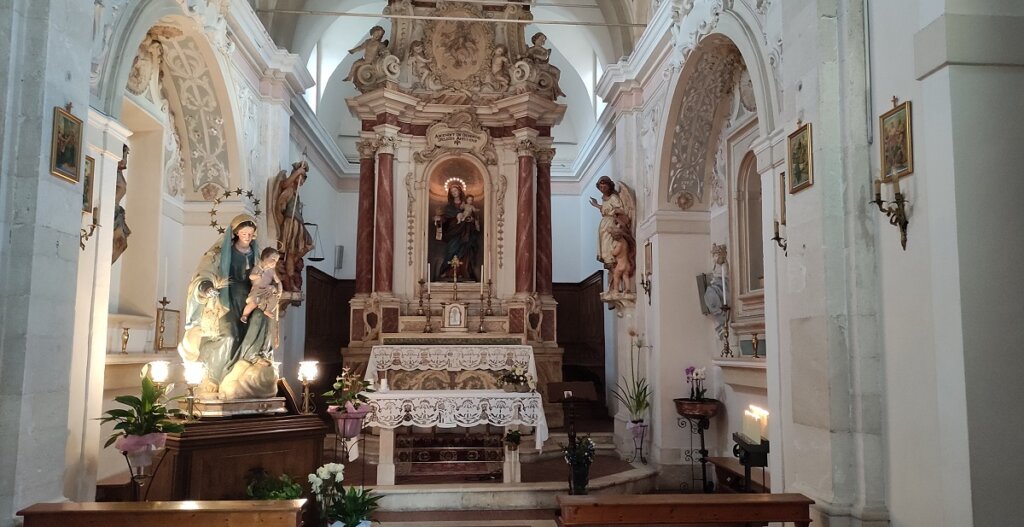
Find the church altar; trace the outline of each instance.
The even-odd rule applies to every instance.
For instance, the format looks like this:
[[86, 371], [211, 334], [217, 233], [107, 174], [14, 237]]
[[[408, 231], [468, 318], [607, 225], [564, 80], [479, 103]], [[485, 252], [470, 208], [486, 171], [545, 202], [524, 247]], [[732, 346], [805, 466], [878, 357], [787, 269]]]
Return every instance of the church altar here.
[[[445, 428], [468, 427], [485, 424], [508, 427], [518, 425], [535, 426], [535, 446], [539, 451], [549, 436], [549, 432], [540, 394], [536, 393], [513, 393], [496, 390], [396, 390], [366, 394], [369, 400], [370, 411], [364, 424], [380, 428], [380, 450], [377, 474], [377, 485], [395, 485], [395, 466], [394, 462], [395, 440], [394, 429], [400, 426], [437, 427]], [[505, 449], [504, 482], [519, 482], [519, 464], [518, 451]]]
[[364, 378], [376, 386], [382, 373], [389, 370], [413, 371], [418, 370], [453, 371], [482, 370], [496, 371], [519, 369], [524, 370], [532, 379], [537, 380], [537, 371], [532, 347], [523, 345], [452, 345], [442, 346], [420, 345], [379, 345], [372, 348]]

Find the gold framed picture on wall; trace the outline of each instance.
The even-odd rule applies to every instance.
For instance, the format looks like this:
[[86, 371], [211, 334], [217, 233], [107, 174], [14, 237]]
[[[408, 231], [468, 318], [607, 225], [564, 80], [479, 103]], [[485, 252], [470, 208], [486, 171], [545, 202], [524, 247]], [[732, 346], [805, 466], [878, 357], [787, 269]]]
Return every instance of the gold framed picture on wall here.
[[51, 165], [50, 170], [52, 174], [73, 183], [79, 183], [81, 174], [81, 149], [83, 134], [83, 121], [61, 107], [55, 107], [54, 112], [52, 137], [51, 142]]
[[811, 123], [805, 123], [794, 132], [788, 136], [787, 161], [787, 167], [789, 175], [789, 193], [794, 194], [813, 185], [813, 148]]
[[914, 169], [913, 159], [911, 101], [906, 101], [883, 114], [879, 117], [880, 141], [880, 155], [883, 181], [889, 182], [893, 176], [902, 177], [912, 174]]

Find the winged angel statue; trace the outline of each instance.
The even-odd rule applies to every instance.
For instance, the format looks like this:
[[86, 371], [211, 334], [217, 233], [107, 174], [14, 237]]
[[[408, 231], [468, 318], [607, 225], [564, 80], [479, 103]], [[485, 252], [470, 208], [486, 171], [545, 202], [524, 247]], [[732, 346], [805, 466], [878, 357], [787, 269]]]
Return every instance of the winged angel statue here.
[[597, 258], [609, 272], [608, 290], [602, 296], [602, 300], [619, 304], [625, 301], [635, 300], [634, 278], [635, 274], [636, 246], [634, 227], [636, 212], [636, 201], [635, 194], [629, 186], [621, 182], [617, 185], [607, 176], [601, 176], [596, 185], [602, 196], [601, 202], [594, 198], [590, 199], [590, 204], [599, 210], [602, 216], [598, 229], [598, 251]]

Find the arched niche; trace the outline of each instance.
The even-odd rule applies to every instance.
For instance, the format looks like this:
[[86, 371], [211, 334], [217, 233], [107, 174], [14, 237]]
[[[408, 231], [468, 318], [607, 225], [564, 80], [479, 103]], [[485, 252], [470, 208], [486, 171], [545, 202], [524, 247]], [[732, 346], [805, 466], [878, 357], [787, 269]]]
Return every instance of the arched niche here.
[[[487, 271], [481, 270], [492, 261], [487, 255], [487, 249], [495, 224], [491, 219], [500, 206], [496, 201], [500, 198], [491, 193], [490, 174], [485, 164], [475, 156], [467, 153], [454, 153], [439, 157], [426, 166], [423, 173], [423, 213], [425, 257], [431, 268], [430, 278], [432, 282], [451, 281], [451, 275], [447, 261], [452, 251], [472, 254], [460, 272], [459, 281], [478, 282]], [[455, 187], [461, 188], [462, 200], [458, 197]]]

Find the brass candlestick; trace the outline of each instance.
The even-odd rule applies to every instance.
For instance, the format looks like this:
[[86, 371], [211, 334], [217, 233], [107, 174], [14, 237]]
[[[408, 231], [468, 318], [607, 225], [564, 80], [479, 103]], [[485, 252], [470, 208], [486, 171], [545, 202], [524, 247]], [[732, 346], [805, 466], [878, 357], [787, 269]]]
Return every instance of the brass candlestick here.
[[721, 309], [725, 316], [725, 319], [723, 331], [723, 348], [721, 352], [721, 357], [732, 357], [733, 355], [729, 342], [729, 326], [731, 307], [727, 305], [723, 305]]
[[485, 295], [481, 293], [480, 297], [481, 305], [481, 312], [479, 325], [478, 329], [478, 333], [486, 333], [485, 326], [485, 321], [486, 311], [482, 308], [485, 300]]
[[759, 351], [759, 343], [758, 334], [755, 333], [752, 338], [753, 358], [757, 359], [760, 358]]
[[780, 237], [780, 225], [778, 221], [774, 221], [774, 236], [770, 240], [775, 242], [784, 252], [784, 256], [788, 256], [788, 248], [787, 239]]
[[121, 344], [121, 354], [127, 354], [127, 347], [129, 340], [130, 336], [128, 327], [122, 327]]
[[421, 278], [418, 282], [420, 287], [419, 288], [417, 316], [424, 316], [424, 302], [425, 286], [426, 280]]
[[157, 345], [154, 351], [156, 353], [162, 351], [164, 348], [164, 334], [166, 327], [165, 321], [166, 313], [166, 308], [171, 302], [164, 296], [158, 303], [161, 305], [157, 338]]
[[486, 301], [486, 309], [484, 313], [485, 316], [492, 316], [495, 314], [492, 308], [492, 280], [488, 278], [487, 282]]
[[898, 175], [892, 174], [890, 180], [894, 190], [894, 199], [891, 201], [884, 201], [881, 196], [881, 179], [875, 180], [874, 185], [874, 191], [875, 199], [870, 202], [877, 205], [878, 209], [888, 218], [890, 225], [896, 226], [900, 232], [900, 239], [903, 250], [906, 250], [907, 238], [907, 229], [909, 222], [906, 210], [907, 201], [905, 195], [901, 192]]
[[432, 333], [433, 329], [431, 323], [431, 317], [432, 313], [431, 311], [430, 302], [431, 296], [429, 292], [426, 295], [426, 307], [425, 311], [426, 319], [424, 328], [423, 333]]

